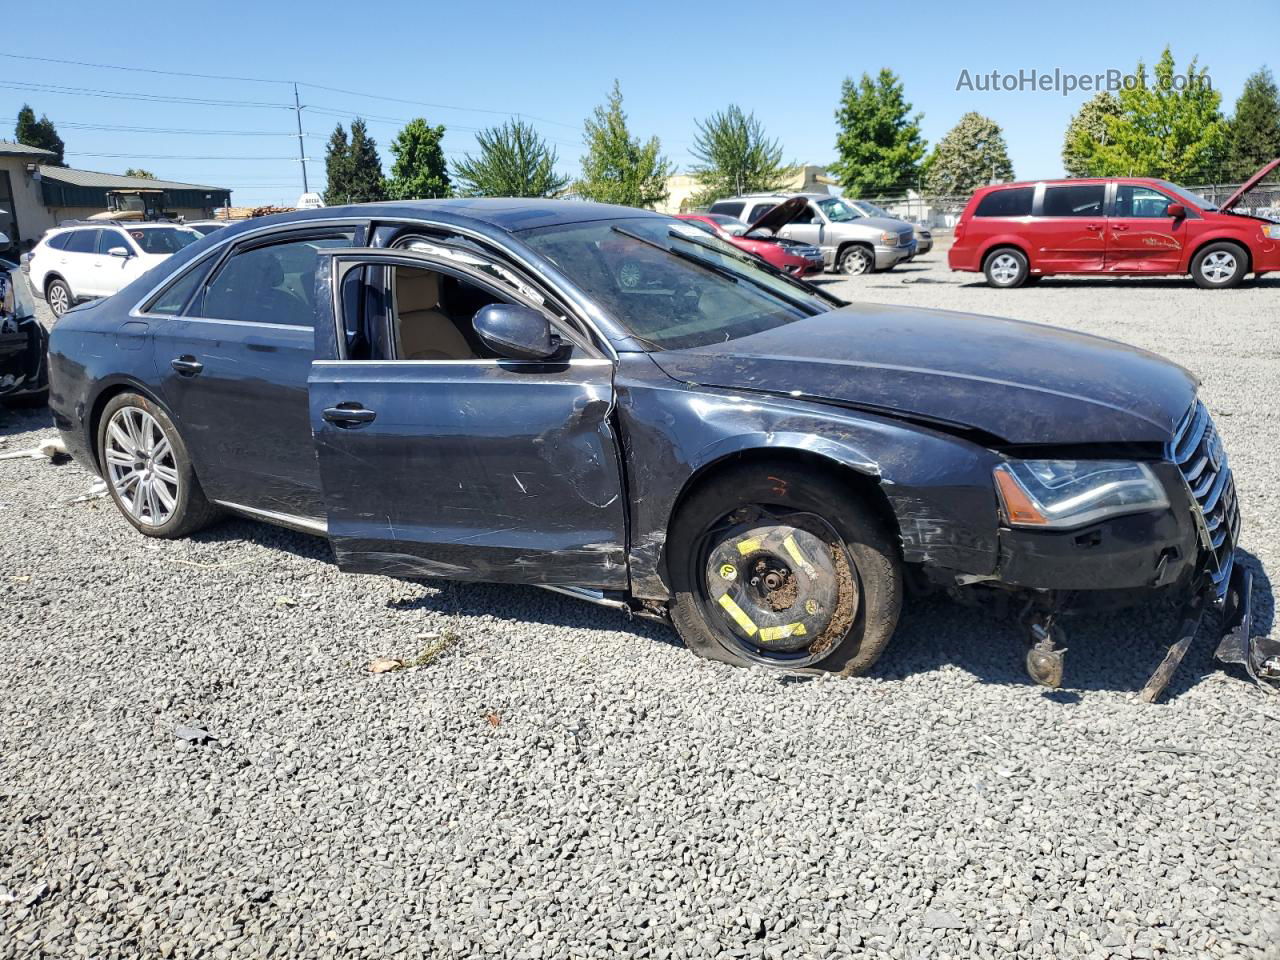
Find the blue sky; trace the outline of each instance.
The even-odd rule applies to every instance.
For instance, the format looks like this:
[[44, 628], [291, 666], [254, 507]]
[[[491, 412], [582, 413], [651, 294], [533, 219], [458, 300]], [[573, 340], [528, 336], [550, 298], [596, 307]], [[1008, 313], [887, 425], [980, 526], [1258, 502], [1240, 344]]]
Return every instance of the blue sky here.
[[[1272, 59], [1280, 30], [1280, 2], [1233, 3], [1231, 15], [1206, 19], [1204, 3], [1113, 3], [980, 8], [947, 3], [816, 5], [753, 2], [531, 3], [306, 3], [128, 4], [97, 3], [9, 3], [0, 37], [0, 53], [249, 78], [289, 79], [441, 106], [420, 106], [304, 86], [301, 90], [311, 185], [323, 184], [323, 143], [336, 122], [365, 114], [382, 153], [403, 120], [420, 115], [448, 127], [445, 149], [456, 156], [474, 149], [474, 131], [520, 113], [552, 140], [566, 173], [577, 171], [583, 120], [618, 78], [634, 133], [661, 136], [665, 152], [680, 167], [688, 166], [695, 120], [734, 102], [757, 115], [793, 161], [823, 163], [833, 158], [834, 112], [843, 77], [890, 66], [901, 76], [930, 143], [937, 142], [967, 109], [983, 112], [1002, 125], [1019, 178], [1048, 177], [1061, 173], [1060, 148], [1064, 125], [1089, 93], [957, 91], [961, 71], [1130, 72], [1140, 56], [1150, 64], [1169, 43], [1181, 68], [1197, 54], [1230, 111], [1247, 75]], [[288, 84], [181, 77], [0, 57], [0, 117], [13, 118], [24, 101], [57, 122], [72, 166], [114, 172], [141, 165], [162, 177], [232, 187], [234, 203], [293, 202], [301, 190], [294, 113], [273, 104], [293, 103]], [[102, 92], [238, 102], [227, 106], [118, 99]], [[92, 129], [92, 127], [156, 127], [159, 132]], [[47, 85], [99, 91], [97, 96], [50, 89]], [[10, 119], [0, 121], [0, 138], [13, 136]]]

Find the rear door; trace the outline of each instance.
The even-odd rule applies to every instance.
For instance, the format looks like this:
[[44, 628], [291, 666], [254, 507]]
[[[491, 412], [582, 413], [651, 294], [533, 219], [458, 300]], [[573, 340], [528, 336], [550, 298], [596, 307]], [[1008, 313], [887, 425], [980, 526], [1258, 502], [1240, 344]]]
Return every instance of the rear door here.
[[1034, 248], [1032, 257], [1034, 266], [1046, 272], [1099, 272], [1103, 270], [1106, 250], [1105, 182], [1081, 184], [1050, 184], [1045, 186], [1039, 209], [1030, 227]]
[[74, 297], [96, 297], [102, 295], [102, 289], [97, 250], [101, 229], [86, 228], [71, 231], [60, 257], [57, 270], [71, 288]]
[[[341, 568], [358, 572], [615, 589], [626, 587], [625, 516], [618, 443], [612, 426], [613, 360], [532, 288], [501, 283], [498, 273], [476, 269], [474, 251], [468, 264], [437, 254], [367, 250], [326, 255], [318, 297], [330, 297], [331, 328], [325, 358], [314, 361], [309, 384], [311, 421], [321, 474], [329, 535]], [[565, 341], [554, 361], [516, 361], [499, 358], [478, 341], [470, 321], [480, 307], [493, 302], [521, 303], [543, 311]]]
[[1187, 245], [1190, 216], [1175, 218], [1168, 215], [1167, 207], [1179, 201], [1148, 185], [1118, 183], [1115, 188], [1107, 232], [1106, 269], [1110, 272], [1139, 273], [1178, 273]]

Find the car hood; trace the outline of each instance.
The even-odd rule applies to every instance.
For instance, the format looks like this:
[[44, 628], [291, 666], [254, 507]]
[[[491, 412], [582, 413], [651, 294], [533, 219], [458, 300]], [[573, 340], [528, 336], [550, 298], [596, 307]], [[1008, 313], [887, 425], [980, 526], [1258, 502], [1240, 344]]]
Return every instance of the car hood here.
[[1265, 164], [1241, 185], [1239, 189], [1224, 202], [1219, 209], [1223, 211], [1229, 210], [1233, 207], [1263, 179], [1280, 165], [1280, 157]]
[[745, 337], [704, 347], [653, 353], [653, 360], [672, 378], [687, 383], [805, 397], [982, 432], [1011, 445], [1167, 442], [1194, 399], [1197, 381], [1188, 371], [1151, 353], [1113, 341], [1037, 324], [959, 313], [862, 304], [853, 305]]
[[768, 230], [775, 232], [792, 221], [807, 205], [807, 200], [802, 196], [794, 196], [774, 206], [750, 224], [749, 228], [743, 235], [748, 236], [758, 230]]

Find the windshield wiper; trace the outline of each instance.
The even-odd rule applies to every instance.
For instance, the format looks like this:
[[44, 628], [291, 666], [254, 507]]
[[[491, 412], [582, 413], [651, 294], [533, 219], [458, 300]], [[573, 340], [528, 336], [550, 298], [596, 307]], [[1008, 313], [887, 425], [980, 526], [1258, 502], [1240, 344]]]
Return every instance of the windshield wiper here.
[[736, 284], [740, 279], [739, 275], [730, 270], [701, 257], [668, 247], [658, 242], [617, 226], [612, 226], [613, 231], [685, 261], [695, 264]]

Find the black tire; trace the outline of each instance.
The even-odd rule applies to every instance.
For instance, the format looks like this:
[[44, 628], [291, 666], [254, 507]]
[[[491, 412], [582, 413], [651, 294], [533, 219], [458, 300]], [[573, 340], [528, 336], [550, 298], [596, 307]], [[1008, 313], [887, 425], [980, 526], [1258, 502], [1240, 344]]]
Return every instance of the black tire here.
[[55, 319], [60, 318], [75, 304], [74, 297], [70, 288], [66, 281], [60, 278], [55, 278], [46, 285], [46, 300]]
[[[901, 608], [903, 588], [902, 569], [896, 540], [878, 514], [850, 494], [849, 484], [814, 466], [782, 460], [756, 463], [722, 472], [697, 488], [677, 512], [667, 544], [667, 561], [673, 589], [670, 617], [689, 649], [700, 656], [737, 665], [757, 664], [784, 670], [819, 670], [849, 676], [863, 673], [875, 663], [895, 630]], [[776, 574], [773, 585], [756, 582], [764, 564], [765, 576]], [[777, 568], [796, 567], [778, 581]], [[793, 551], [799, 541], [804, 557]], [[736, 602], [725, 606], [724, 595]]]
[[993, 249], [985, 258], [983, 271], [989, 286], [1000, 289], [1012, 289], [1022, 286], [1028, 280], [1029, 270], [1027, 258], [1021, 251], [1011, 247]]
[[858, 276], [875, 272], [875, 261], [874, 252], [866, 247], [859, 244], [851, 244], [840, 252], [836, 265], [837, 272], [846, 276]]
[[1198, 286], [1205, 289], [1225, 289], [1237, 286], [1243, 279], [1249, 268], [1248, 253], [1237, 244], [1229, 242], [1216, 242], [1208, 245], [1194, 255], [1191, 266], [1191, 276]]
[[[206, 498], [192, 467], [191, 460], [179, 433], [165, 411], [146, 397], [136, 393], [126, 392], [113, 397], [104, 408], [98, 423], [96, 443], [99, 464], [110, 495], [123, 516], [142, 534], [157, 538], [172, 539], [184, 537], [208, 525], [220, 516], [220, 510]], [[124, 503], [112, 466], [108, 461], [108, 433], [113, 421], [121, 411], [146, 413], [159, 428], [169, 446], [162, 465], [176, 477], [176, 491], [171, 512], [159, 522], [149, 522]]]

